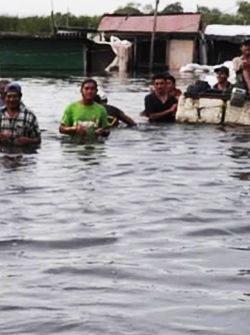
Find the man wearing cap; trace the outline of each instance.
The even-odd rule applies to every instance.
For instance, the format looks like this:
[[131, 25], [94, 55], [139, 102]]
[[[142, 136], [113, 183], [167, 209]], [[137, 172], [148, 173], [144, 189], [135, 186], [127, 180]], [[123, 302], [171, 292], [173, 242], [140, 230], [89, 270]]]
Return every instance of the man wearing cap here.
[[129, 127], [133, 127], [136, 126], [136, 122], [129, 116], [126, 114], [121, 110], [115, 106], [108, 104], [108, 99], [106, 95], [104, 93], [100, 94], [98, 93], [95, 100], [98, 104], [99, 103], [104, 106], [107, 112], [108, 123], [109, 127], [116, 127], [118, 126], [121, 121]]
[[11, 83], [6, 86], [4, 92], [4, 106], [0, 110], [0, 144], [4, 144], [13, 145], [23, 146], [33, 144], [40, 144], [41, 140], [40, 132], [36, 116], [21, 103], [22, 94], [20, 85], [16, 83]]
[[223, 93], [230, 92], [231, 88], [232, 90], [232, 85], [228, 80], [229, 74], [229, 70], [227, 67], [223, 66], [220, 67], [215, 69], [214, 72], [216, 73], [217, 77], [217, 82], [213, 87], [213, 89], [220, 91]]

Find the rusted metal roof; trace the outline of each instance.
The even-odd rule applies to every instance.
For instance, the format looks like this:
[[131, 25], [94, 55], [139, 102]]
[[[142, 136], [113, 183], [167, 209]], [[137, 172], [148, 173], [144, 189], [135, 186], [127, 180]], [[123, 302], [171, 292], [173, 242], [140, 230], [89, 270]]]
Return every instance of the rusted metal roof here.
[[[98, 27], [98, 31], [106, 32], [110, 31], [115, 32], [137, 32], [148, 33], [152, 32], [153, 27], [154, 15], [134, 16], [108, 15], [104, 15], [101, 20]], [[201, 15], [200, 13], [184, 13], [180, 14], [158, 15], [157, 20], [156, 32], [161, 33], [170, 33], [174, 32], [187, 33], [197, 33], [200, 27]]]

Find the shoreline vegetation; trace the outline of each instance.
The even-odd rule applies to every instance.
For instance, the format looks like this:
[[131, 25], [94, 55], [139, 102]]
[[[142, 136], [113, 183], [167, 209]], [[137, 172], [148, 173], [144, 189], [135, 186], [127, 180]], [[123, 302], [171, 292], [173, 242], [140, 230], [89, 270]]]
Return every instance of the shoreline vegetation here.
[[[55, 27], [68, 27], [92, 29], [97, 29], [101, 16], [76, 16], [70, 13], [56, 13], [48, 16], [38, 16], [20, 17], [16, 16], [0, 15], [0, 33], [13, 33], [26, 34], [47, 35], [53, 32]], [[202, 20], [204, 25], [212, 24], [239, 25], [250, 25], [250, 3], [247, 1], [239, 1], [237, 4], [237, 9], [235, 14], [229, 14], [226, 12], [222, 12], [216, 8], [209, 9], [208, 7], [201, 6], [197, 6], [197, 12], [202, 13]], [[126, 5], [115, 10], [113, 14], [133, 15], [134, 14], [152, 14], [154, 10], [151, 4], [143, 6], [138, 3], [130, 2], [126, 4]], [[175, 2], [165, 7], [159, 14], [176, 13], [182, 13], [184, 12], [183, 8], [179, 2]]]

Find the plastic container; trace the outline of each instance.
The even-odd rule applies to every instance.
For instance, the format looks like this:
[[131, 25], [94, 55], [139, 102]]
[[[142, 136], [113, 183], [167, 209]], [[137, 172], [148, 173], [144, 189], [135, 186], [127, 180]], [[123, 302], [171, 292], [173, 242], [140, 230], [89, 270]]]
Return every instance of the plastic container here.
[[236, 87], [232, 89], [231, 97], [230, 99], [230, 103], [232, 106], [239, 107], [243, 107], [246, 99], [246, 90], [244, 89], [238, 88]]

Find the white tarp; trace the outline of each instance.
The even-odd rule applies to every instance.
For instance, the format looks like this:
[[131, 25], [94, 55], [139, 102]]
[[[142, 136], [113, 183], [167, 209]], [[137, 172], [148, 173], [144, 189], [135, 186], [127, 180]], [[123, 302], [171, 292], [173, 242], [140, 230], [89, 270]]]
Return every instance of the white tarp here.
[[233, 85], [235, 82], [236, 76], [233, 67], [232, 61], [225, 61], [224, 63], [215, 65], [200, 65], [195, 63], [185, 64], [187, 65], [181, 67], [179, 71], [181, 73], [193, 73], [200, 76], [200, 79], [207, 81], [212, 86], [217, 82], [216, 75], [214, 71], [215, 69], [219, 67], [224, 66], [228, 67], [229, 71], [229, 80]]
[[128, 63], [131, 55], [131, 51], [132, 43], [129, 41], [125, 40], [121, 40], [117, 37], [115, 36], [111, 36], [109, 41], [106, 40], [104, 34], [102, 33], [103, 34], [98, 34], [93, 36], [88, 34], [88, 38], [94, 41], [95, 43], [102, 44], [110, 45], [115, 55], [116, 55], [112, 62], [105, 69], [105, 71], [109, 72], [114, 68], [118, 68], [120, 74], [126, 73], [128, 69]]
[[205, 29], [205, 35], [225, 36], [235, 36], [239, 35], [246, 36], [250, 36], [250, 25], [224, 25], [214, 24], [212, 25], [208, 25]]

